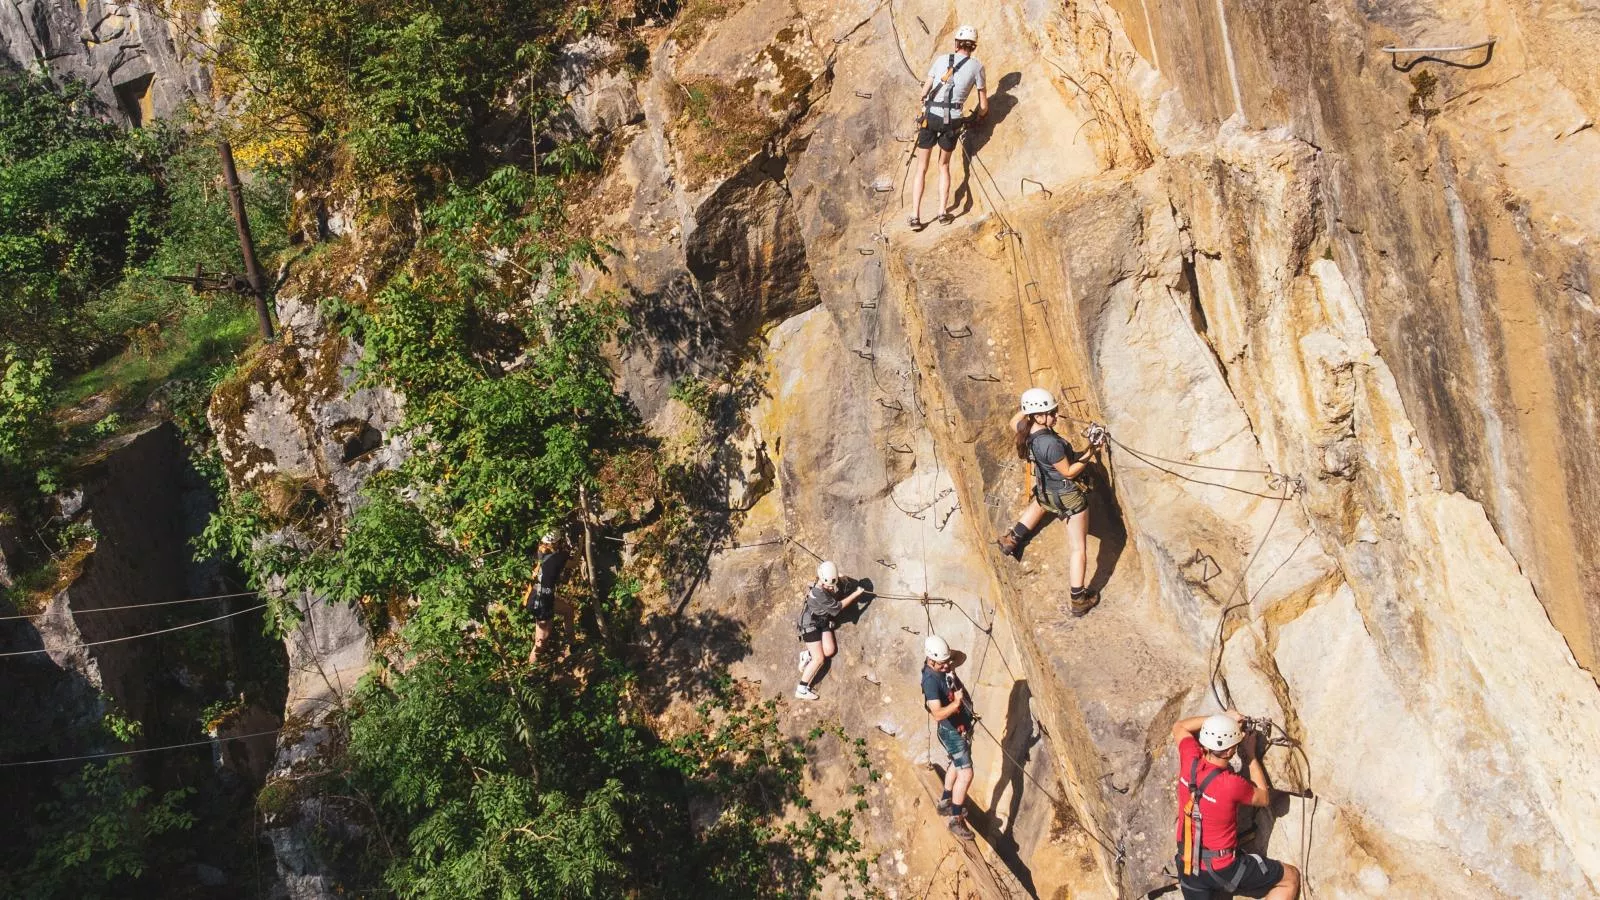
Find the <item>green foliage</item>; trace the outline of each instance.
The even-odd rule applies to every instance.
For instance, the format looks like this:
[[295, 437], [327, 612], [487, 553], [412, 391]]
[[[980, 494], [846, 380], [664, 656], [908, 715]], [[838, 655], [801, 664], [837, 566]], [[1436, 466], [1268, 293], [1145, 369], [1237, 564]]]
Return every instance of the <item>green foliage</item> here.
[[89, 764], [60, 785], [60, 798], [35, 812], [37, 849], [28, 865], [10, 885], [11, 895], [23, 898], [89, 898], [126, 896], [127, 885], [141, 876], [153, 863], [151, 848], [160, 836], [189, 829], [195, 818], [182, 807], [192, 789], [178, 789], [156, 796], [153, 788], [136, 782], [129, 758], [117, 758], [105, 763]]
[[[666, 742], [649, 727], [633, 665], [613, 651], [645, 585], [633, 574], [615, 578], [603, 600], [567, 593], [580, 610], [578, 633], [565, 665], [572, 678], [530, 677], [525, 667], [534, 625], [513, 603], [536, 564], [537, 536], [568, 521], [578, 497], [596, 495], [600, 471], [636, 443], [637, 422], [615, 385], [603, 351], [627, 324], [615, 303], [574, 299], [573, 266], [595, 261], [593, 247], [564, 233], [555, 180], [502, 168], [476, 185], [451, 185], [422, 216], [427, 230], [408, 266], [362, 306], [330, 298], [324, 311], [366, 348], [360, 378], [393, 386], [406, 396], [404, 428], [420, 448], [398, 471], [368, 481], [363, 502], [339, 535], [316, 542], [261, 539], [273, 526], [252, 494], [236, 496], [206, 532], [208, 547], [234, 550], [259, 577], [278, 575], [286, 585], [395, 616], [415, 600], [399, 631], [405, 660], [366, 679], [350, 711], [348, 757], [331, 771], [325, 792], [368, 798], [375, 839], [352, 855], [376, 864], [384, 889], [406, 898], [671, 896], [788, 897], [810, 894], [835, 867], [859, 853], [849, 809], [828, 817], [800, 807], [807, 747], [782, 736], [774, 704], [752, 704], [726, 688], [702, 708], [699, 728]], [[276, 794], [259, 802], [286, 811], [294, 800]], [[690, 820], [692, 807], [714, 810], [709, 820]]]
[[125, 134], [90, 115], [93, 97], [82, 85], [57, 89], [40, 75], [0, 74], [0, 257], [0, 346], [77, 357], [91, 349], [79, 312], [128, 265], [147, 256], [156, 243], [161, 194], [156, 165], [163, 149], [161, 137], [145, 133]]
[[471, 150], [483, 151], [497, 111], [494, 107], [517, 78], [549, 59], [549, 43], [595, 25], [594, 13], [577, 12], [564, 0], [414, 0], [398, 3], [363, 0], [332, 4], [309, 0], [223, 0], [218, 6], [224, 51], [217, 62], [222, 85], [238, 91], [243, 102], [241, 150], [245, 157], [313, 167], [345, 152], [353, 159], [358, 177], [383, 176], [414, 187], [448, 169], [471, 164]]
[[[57, 797], [34, 810], [27, 828], [32, 857], [13, 855], [0, 868], [10, 896], [32, 900], [72, 897], [90, 900], [127, 896], [140, 877], [162, 861], [164, 838], [188, 830], [196, 820], [185, 805], [193, 790], [185, 788], [160, 793], [137, 777], [131, 759], [121, 756], [102, 763], [88, 763], [57, 784]], [[129, 744], [142, 733], [142, 724], [110, 708], [101, 721], [102, 737]]]
[[715, 394], [711, 386], [705, 379], [694, 376], [686, 376], [674, 382], [669, 392], [670, 397], [682, 403], [705, 420], [711, 418], [715, 401]]

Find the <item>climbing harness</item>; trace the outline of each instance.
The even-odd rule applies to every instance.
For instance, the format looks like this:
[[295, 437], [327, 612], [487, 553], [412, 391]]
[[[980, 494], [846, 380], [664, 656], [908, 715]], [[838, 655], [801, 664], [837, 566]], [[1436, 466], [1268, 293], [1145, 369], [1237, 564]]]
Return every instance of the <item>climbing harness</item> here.
[[1179, 851], [1182, 874], [1189, 876], [1197, 875], [1204, 869], [1214, 869], [1213, 861], [1218, 858], [1235, 856], [1237, 849], [1208, 850], [1203, 847], [1203, 816], [1200, 804], [1207, 788], [1224, 770], [1218, 767], [1207, 774], [1204, 779], [1197, 780], [1200, 757], [1198, 754], [1191, 762], [1188, 780], [1183, 779], [1180, 772], [1179, 783], [1188, 789], [1188, 798], [1180, 814], [1183, 828]]
[[[950, 53], [946, 70], [939, 80], [934, 83], [923, 99], [924, 115], [918, 123], [920, 127], [934, 128], [936, 119], [947, 128], [960, 125], [962, 119], [960, 114], [961, 105], [954, 102], [955, 85], [953, 81], [956, 74], [972, 57], [963, 55], [957, 60], [957, 53]], [[944, 100], [936, 99], [942, 89], [944, 93]], [[935, 109], [940, 109], [943, 113], [936, 113]]]

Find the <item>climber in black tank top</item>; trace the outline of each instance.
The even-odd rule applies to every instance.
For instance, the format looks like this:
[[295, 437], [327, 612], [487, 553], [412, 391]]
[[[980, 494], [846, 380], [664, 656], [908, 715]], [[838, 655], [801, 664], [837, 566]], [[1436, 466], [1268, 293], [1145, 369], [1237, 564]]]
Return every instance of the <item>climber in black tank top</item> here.
[[1072, 615], [1081, 616], [1097, 605], [1098, 597], [1086, 588], [1087, 542], [1089, 516], [1087, 499], [1073, 479], [1080, 475], [1099, 450], [1099, 444], [1091, 442], [1083, 454], [1076, 453], [1068, 441], [1053, 430], [1058, 418], [1058, 404], [1048, 391], [1033, 387], [1022, 395], [1022, 410], [1010, 421], [1018, 457], [1029, 463], [1032, 499], [1011, 530], [996, 540], [1004, 554], [1020, 559], [1021, 549], [1048, 512], [1066, 521], [1069, 547], [1069, 580]]

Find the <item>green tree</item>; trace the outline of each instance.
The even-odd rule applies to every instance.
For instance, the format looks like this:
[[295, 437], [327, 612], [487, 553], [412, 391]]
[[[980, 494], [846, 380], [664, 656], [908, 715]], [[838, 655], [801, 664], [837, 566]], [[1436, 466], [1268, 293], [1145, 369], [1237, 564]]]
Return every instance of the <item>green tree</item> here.
[[0, 73], [0, 344], [33, 356], [52, 352], [58, 359], [83, 362], [100, 337], [83, 327], [82, 309], [133, 263], [144, 258], [155, 245], [161, 193], [156, 171], [161, 149], [158, 140], [145, 134], [128, 134], [93, 117], [93, 96], [80, 85], [54, 86], [41, 76]]

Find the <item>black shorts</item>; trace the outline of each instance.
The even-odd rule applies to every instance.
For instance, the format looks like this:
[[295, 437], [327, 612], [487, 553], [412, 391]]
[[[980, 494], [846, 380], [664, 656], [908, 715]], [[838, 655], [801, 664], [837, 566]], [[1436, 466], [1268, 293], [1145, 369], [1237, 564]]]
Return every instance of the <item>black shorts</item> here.
[[959, 118], [947, 123], [936, 117], [925, 117], [923, 122], [932, 124], [925, 124], [919, 129], [916, 140], [916, 148], [920, 150], [930, 150], [936, 143], [944, 152], [952, 152], [956, 146], [964, 120]]
[[539, 588], [530, 593], [526, 603], [526, 609], [537, 622], [548, 622], [554, 619], [554, 591], [547, 592]]
[[1235, 893], [1258, 894], [1266, 891], [1277, 885], [1283, 879], [1285, 870], [1282, 863], [1257, 854], [1239, 853], [1231, 864], [1221, 869], [1180, 878], [1180, 888], [1185, 900], [1209, 900], [1216, 894], [1228, 894]]

